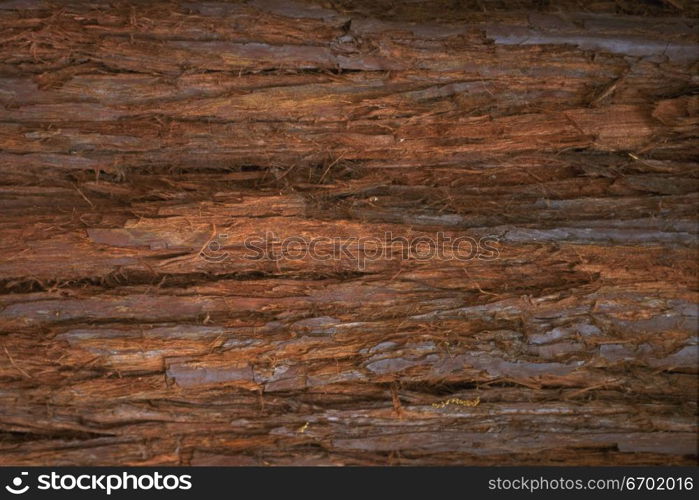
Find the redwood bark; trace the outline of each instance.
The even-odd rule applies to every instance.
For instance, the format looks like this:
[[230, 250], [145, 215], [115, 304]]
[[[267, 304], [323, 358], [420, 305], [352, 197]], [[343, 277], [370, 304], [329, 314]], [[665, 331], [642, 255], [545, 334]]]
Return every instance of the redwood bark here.
[[[0, 308], [0, 465], [344, 464], [697, 464], [697, 59], [697, 7], [678, 2], [563, 2], [556, 9], [543, 2], [358, 2], [300, 3], [265, 0], [246, 2], [66, 2], [16, 1], [0, 2]], [[354, 259], [250, 260], [244, 240], [270, 232], [281, 238], [438, 237], [497, 237], [498, 259], [403, 258], [399, 253], [358, 266]]]

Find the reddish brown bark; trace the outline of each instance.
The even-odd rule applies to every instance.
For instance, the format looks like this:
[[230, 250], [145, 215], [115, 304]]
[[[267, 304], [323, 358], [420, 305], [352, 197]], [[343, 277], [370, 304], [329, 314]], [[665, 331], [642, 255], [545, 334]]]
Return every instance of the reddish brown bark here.
[[[0, 464], [692, 464], [697, 458], [697, 35], [697, 8], [677, 3], [632, 2], [562, 3], [559, 10], [524, 1], [506, 6], [490, 2], [427, 4], [249, 2], [48, 4], [20, 0], [0, 3], [0, 211]], [[405, 236], [498, 237], [498, 259], [378, 259], [360, 268], [353, 259], [249, 260], [242, 242], [264, 232], [309, 238]], [[223, 243], [224, 261], [203, 258], [214, 240]]]

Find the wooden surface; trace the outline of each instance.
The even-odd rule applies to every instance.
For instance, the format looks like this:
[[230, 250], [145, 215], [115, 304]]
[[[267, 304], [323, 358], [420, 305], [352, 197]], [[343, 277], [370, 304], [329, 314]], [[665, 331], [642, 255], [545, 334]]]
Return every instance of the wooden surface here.
[[[688, 2], [516, 2], [300, 3], [264, 0], [245, 3], [65, 2], [0, 1], [0, 461], [0, 465], [309, 464], [697, 464], [697, 229], [698, 11]], [[497, 238], [497, 259], [404, 258], [398, 253], [360, 265], [354, 258], [250, 260], [243, 242], [268, 232], [282, 237], [331, 238], [470, 236]], [[357, 258], [370, 250], [352, 247]]]

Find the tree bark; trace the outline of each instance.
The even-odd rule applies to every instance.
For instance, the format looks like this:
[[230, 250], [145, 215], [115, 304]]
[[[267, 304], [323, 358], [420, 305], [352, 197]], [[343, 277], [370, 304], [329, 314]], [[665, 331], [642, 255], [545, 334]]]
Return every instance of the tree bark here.
[[[677, 2], [563, 2], [557, 10], [543, 2], [359, 2], [301, 3], [261, 0], [244, 3], [66, 2], [59, 7], [38, 0], [0, 2], [0, 207], [0, 465], [525, 464], [697, 464], [697, 59], [697, 8]], [[353, 244], [334, 258], [277, 258], [251, 259], [245, 240], [268, 235], [319, 240], [327, 256], [333, 238]], [[428, 259], [394, 250], [385, 237], [491, 239], [495, 253], [455, 259], [453, 249]], [[377, 247], [356, 245], [360, 238], [375, 238], [384, 258], [371, 258]]]

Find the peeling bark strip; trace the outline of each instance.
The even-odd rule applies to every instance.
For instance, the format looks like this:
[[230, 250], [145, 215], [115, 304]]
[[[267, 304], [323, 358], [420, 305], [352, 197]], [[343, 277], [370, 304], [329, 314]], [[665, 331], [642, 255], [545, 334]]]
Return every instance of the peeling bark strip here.
[[[239, 2], [64, 2], [0, 1], [0, 417], [0, 465], [121, 464], [695, 464], [697, 460], [697, 163], [699, 9], [690, 2], [563, 1], [549, 8], [546, 2], [293, 2], [270, 0]], [[359, 268], [344, 252], [331, 259], [245, 259], [245, 239], [269, 234], [327, 241], [394, 237], [498, 238], [498, 259], [417, 259], [389, 253]], [[206, 258], [214, 240], [226, 259]]]

